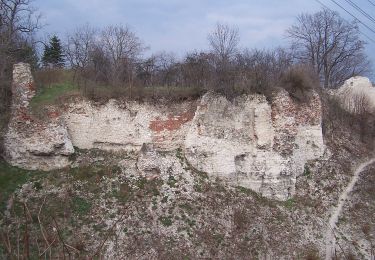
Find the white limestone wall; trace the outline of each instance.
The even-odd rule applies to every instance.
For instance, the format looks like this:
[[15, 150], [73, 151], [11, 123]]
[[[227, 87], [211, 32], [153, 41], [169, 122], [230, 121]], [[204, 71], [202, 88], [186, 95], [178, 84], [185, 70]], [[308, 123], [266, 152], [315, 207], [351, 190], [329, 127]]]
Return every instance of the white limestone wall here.
[[[312, 113], [307, 118], [299, 117], [295, 109], [301, 109], [282, 91], [279, 98], [274, 100], [280, 104], [269, 104], [263, 96], [250, 96], [237, 99], [233, 104], [224, 98], [209, 94], [203, 97], [195, 115], [192, 125], [186, 137], [185, 143], [186, 157], [193, 166], [200, 170], [225, 179], [232, 184], [249, 188], [267, 197], [284, 200], [294, 195], [296, 177], [303, 173], [305, 163], [309, 160], [318, 158], [324, 154], [324, 145], [320, 122], [321, 118], [314, 118], [321, 115]], [[285, 154], [284, 149], [278, 149], [277, 143], [290, 147], [289, 154]], [[321, 103], [314, 99], [317, 103], [312, 102], [310, 109], [322, 109], [314, 106]]]
[[41, 120], [33, 116], [28, 105], [35, 94], [35, 89], [33, 79], [31, 72], [30, 65], [23, 63], [19, 63], [14, 66], [13, 72], [12, 99], [11, 116], [7, 131], [4, 140], [5, 159], [11, 164], [22, 168], [34, 170], [49, 170], [66, 167], [70, 164], [68, 156], [74, 152], [73, 147], [64, 124], [61, 120], [57, 118]]
[[114, 100], [110, 100], [106, 105], [96, 105], [86, 101], [81, 101], [70, 106], [63, 116], [65, 121], [74, 146], [83, 149], [91, 149], [95, 148], [107, 150], [116, 150], [139, 151], [144, 143], [154, 143], [159, 149], [168, 150], [176, 149], [181, 146], [187, 131], [190, 125], [190, 121], [193, 116], [195, 108], [195, 102], [187, 102], [168, 106], [154, 105], [147, 103], [130, 102], [120, 103]]

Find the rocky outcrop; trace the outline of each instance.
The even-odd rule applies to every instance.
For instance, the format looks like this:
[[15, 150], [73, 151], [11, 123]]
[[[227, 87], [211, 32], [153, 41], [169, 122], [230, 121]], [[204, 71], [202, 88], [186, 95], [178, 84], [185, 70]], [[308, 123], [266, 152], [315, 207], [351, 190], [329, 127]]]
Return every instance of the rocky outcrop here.
[[361, 113], [365, 111], [370, 112], [375, 112], [375, 88], [371, 82], [368, 78], [364, 77], [356, 76], [358, 77], [353, 77], [347, 80], [339, 89], [332, 91], [332, 94], [338, 98], [340, 102], [339, 102], [342, 107], [346, 110], [352, 113]]
[[188, 101], [166, 105], [130, 101], [122, 102], [112, 100], [104, 105], [97, 105], [81, 99], [66, 105], [65, 109], [42, 121], [33, 117], [29, 109], [29, 101], [35, 94], [29, 67], [24, 64], [15, 65], [14, 74], [12, 117], [5, 143], [6, 157], [10, 163], [24, 168], [45, 170], [67, 166], [69, 162], [67, 156], [73, 152], [73, 145], [82, 149], [99, 149], [139, 152], [138, 167], [140, 171], [148, 176], [156, 176], [167, 169], [168, 162], [159, 151], [173, 151], [178, 149], [183, 152], [189, 165], [212, 176], [217, 176], [235, 185], [247, 187], [268, 197], [283, 200], [294, 195], [296, 177], [303, 173], [305, 163], [310, 160], [323, 156], [324, 148], [321, 124], [322, 113], [320, 99], [316, 93], [312, 93], [309, 103], [300, 103], [292, 99], [286, 91], [280, 91], [269, 103], [263, 95], [241, 96], [230, 102], [224, 96], [209, 92], [197, 101]]
[[304, 172], [304, 166], [307, 161], [323, 156], [324, 148], [321, 126], [321, 107], [318, 94], [314, 94], [309, 104], [299, 104], [292, 100], [286, 92], [281, 91], [270, 105], [264, 97], [258, 95], [242, 97], [231, 103], [223, 97], [213, 94], [208, 94], [203, 97], [195, 115], [193, 122], [185, 141], [186, 156], [191, 165], [199, 170], [224, 179], [236, 185], [247, 187], [268, 197], [284, 200], [294, 195], [296, 177]]
[[65, 167], [69, 164], [68, 156], [74, 152], [73, 146], [71, 142], [65, 125], [61, 119], [57, 118], [41, 120], [32, 115], [29, 104], [36, 92], [29, 64], [19, 63], [14, 66], [13, 74], [11, 118], [9, 123], [8, 130], [5, 136], [4, 144], [6, 160], [12, 164], [27, 169], [33, 169], [48, 170]]

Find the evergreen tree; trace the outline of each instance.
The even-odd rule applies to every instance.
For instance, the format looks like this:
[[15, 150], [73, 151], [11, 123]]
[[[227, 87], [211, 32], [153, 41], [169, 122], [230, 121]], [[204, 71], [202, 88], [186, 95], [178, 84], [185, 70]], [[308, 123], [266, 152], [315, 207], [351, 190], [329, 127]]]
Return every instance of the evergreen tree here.
[[53, 36], [50, 40], [49, 45], [46, 45], [44, 49], [44, 53], [42, 58], [43, 66], [46, 67], [63, 67], [64, 65], [64, 57], [62, 47], [60, 41], [60, 40], [57, 36]]

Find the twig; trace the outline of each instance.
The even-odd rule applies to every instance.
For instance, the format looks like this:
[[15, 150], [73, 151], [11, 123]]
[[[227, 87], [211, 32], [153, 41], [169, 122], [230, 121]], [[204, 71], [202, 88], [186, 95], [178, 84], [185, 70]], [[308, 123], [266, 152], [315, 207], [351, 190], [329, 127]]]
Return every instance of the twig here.
[[39, 257], [46, 253], [49, 248], [50, 250], [51, 245], [55, 242], [56, 238], [56, 236], [54, 239], [48, 246], [39, 256]]
[[66, 246], [72, 249], [77, 251], [79, 254], [80, 252], [81, 251], [76, 248], [66, 243], [65, 244]]
[[65, 260], [65, 250], [66, 250], [69, 256], [69, 259], [71, 259], [71, 255], [69, 250], [65, 243], [61, 234], [60, 235], [60, 231], [56, 220], [52, 215], [52, 218], [56, 226], [57, 233], [59, 237], [59, 240], [62, 242], [63, 246], [63, 257]]
[[41, 212], [46, 200], [46, 197], [44, 197], [44, 199], [40, 208], [38, 214], [37, 218], [38, 220], [41, 232], [46, 244], [48, 250], [49, 247], [50, 249], [50, 245], [46, 236], [43, 230], [43, 227], [41, 222], [40, 217]]
[[24, 208], [25, 224], [24, 244], [24, 257], [25, 259], [29, 259], [30, 257], [29, 238], [28, 227], [28, 221], [26, 209], [26, 203], [23, 203]]
[[40, 230], [40, 231], [42, 234], [44, 240], [46, 244], [46, 248], [39, 256], [39, 257], [46, 253], [49, 248], [50, 252], [50, 256], [51, 254], [51, 247], [56, 240], [56, 236], [51, 243], [49, 243], [47, 237], [44, 232], [43, 229], [44, 229], [43, 226], [42, 221], [40, 219], [40, 215], [42, 211], [43, 207], [46, 202], [46, 195], [43, 200], [42, 204], [39, 209], [38, 215], [38, 219]]
[[4, 244], [9, 255], [11, 255], [12, 251], [11, 248], [11, 244], [9, 238], [9, 231], [5, 232], [7, 233], [2, 233], [2, 237], [3, 243]]
[[[104, 245], [107, 241], [113, 230], [118, 223], [124, 218], [125, 214], [125, 212], [124, 212], [117, 221], [113, 224], [109, 230], [109, 231], [105, 238], [102, 242], [97, 250], [92, 256], [91, 258], [95, 258], [93, 257], [98, 256], [99, 253], [102, 249]], [[125, 208], [128, 209], [128, 208], [129, 207]]]

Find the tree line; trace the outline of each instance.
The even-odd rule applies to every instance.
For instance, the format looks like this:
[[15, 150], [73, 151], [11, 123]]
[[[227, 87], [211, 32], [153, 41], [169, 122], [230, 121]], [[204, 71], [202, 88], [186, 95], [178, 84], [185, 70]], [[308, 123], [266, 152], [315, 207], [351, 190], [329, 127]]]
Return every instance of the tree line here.
[[[274, 87], [286, 87], [295, 96], [315, 80], [324, 88], [335, 88], [348, 78], [355, 75], [363, 75], [371, 71], [370, 64], [364, 53], [365, 42], [360, 39], [360, 33], [356, 22], [348, 22], [339, 16], [339, 14], [325, 8], [314, 14], [301, 14], [293, 25], [285, 32], [290, 40], [290, 46], [273, 50], [239, 49], [240, 36], [238, 28], [226, 24], [217, 24], [207, 37], [210, 48], [209, 51], [193, 51], [188, 53], [183, 58], [176, 58], [174, 55], [166, 52], [158, 53], [145, 57], [146, 44], [128, 26], [116, 25], [99, 29], [86, 24], [69, 33], [63, 42], [54, 34], [49, 43], [45, 43], [39, 69], [47, 72], [65, 67], [73, 71], [75, 83], [89, 94], [101, 88], [111, 88], [115, 94], [124, 95], [131, 98], [140, 95], [146, 91], [150, 92], [157, 98], [160, 89], [192, 89], [192, 93], [198, 95], [212, 89], [223, 93], [229, 97], [245, 93], [254, 93], [255, 92], [266, 94]], [[10, 64], [19, 60], [32, 61], [36, 68], [35, 41], [33, 41], [33, 33], [39, 29], [38, 18], [28, 0], [1, 0], [1, 33], [8, 36], [0, 39], [8, 39], [3, 45], [0, 51], [0, 60], [7, 65], [0, 67], [0, 76], [10, 79]], [[6, 96], [3, 93], [9, 92], [9, 83], [2, 87], [2, 97]], [[12, 11], [20, 17], [12, 21]], [[11, 58], [2, 60], [1, 57], [9, 55]], [[17, 4], [27, 8], [17, 8]]]

